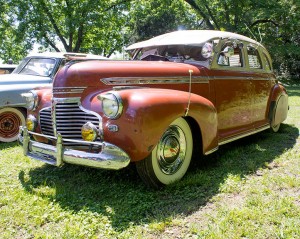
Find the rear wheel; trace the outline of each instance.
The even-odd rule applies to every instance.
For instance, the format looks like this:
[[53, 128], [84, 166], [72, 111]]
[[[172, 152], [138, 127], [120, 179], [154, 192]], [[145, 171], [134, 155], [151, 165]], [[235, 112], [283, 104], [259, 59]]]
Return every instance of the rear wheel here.
[[19, 131], [19, 128], [21, 125], [25, 125], [25, 111], [24, 113], [22, 109], [13, 108], [7, 107], [9, 108], [4, 108], [0, 109], [0, 141], [3, 142], [12, 142], [17, 140]]
[[140, 176], [146, 184], [152, 187], [157, 188], [166, 185], [170, 184], [181, 179], [185, 174], [190, 164], [192, 155], [193, 148], [193, 144], [192, 133], [188, 123], [182, 118], [178, 118], [170, 124], [166, 131], [163, 134], [158, 143], [149, 156], [145, 159], [136, 163], [137, 170]]
[[279, 131], [281, 123], [277, 123], [276, 125], [275, 120], [276, 112], [277, 108], [275, 106], [274, 109], [272, 119], [270, 123], [270, 128], [272, 133], [273, 132], [275, 133]]

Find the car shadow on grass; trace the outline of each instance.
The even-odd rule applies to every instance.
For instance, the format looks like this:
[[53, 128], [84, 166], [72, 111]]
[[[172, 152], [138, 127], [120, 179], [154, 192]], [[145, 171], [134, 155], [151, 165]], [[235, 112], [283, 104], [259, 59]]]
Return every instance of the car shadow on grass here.
[[[87, 211], [108, 217], [115, 231], [121, 231], [133, 224], [140, 225], [167, 220], [177, 215], [189, 215], [208, 203], [211, 198], [220, 192], [220, 186], [226, 179], [229, 174], [236, 174], [243, 178], [249, 175], [255, 175], [258, 170], [273, 162], [275, 158], [294, 146], [299, 135], [299, 129], [290, 125], [283, 124], [281, 130], [276, 134], [266, 131], [231, 143], [223, 146], [215, 153], [204, 157], [193, 163], [185, 177], [180, 181], [161, 190], [153, 190], [146, 187], [138, 176], [134, 165], [118, 171], [109, 171], [71, 165], [66, 165], [60, 168], [47, 165], [32, 169], [26, 176], [24, 171], [19, 172], [19, 179], [25, 190], [58, 204], [65, 210], [69, 210], [73, 212]], [[46, 188], [51, 188], [53, 193], [47, 193]]]

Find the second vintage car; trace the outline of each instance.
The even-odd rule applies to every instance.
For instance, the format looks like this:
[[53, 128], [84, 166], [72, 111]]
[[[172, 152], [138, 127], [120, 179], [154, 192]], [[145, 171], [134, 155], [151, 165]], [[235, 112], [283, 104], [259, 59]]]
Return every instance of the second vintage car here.
[[[51, 87], [53, 79], [57, 71], [69, 61], [73, 60], [97, 59], [105, 59], [103, 57], [92, 55], [76, 53], [61, 53], [47, 52], [45, 53], [33, 53], [24, 58], [21, 62], [11, 74], [0, 75], [0, 142], [11, 142], [17, 140], [20, 125], [24, 125], [26, 117], [26, 101], [21, 96], [21, 94], [37, 87]], [[8, 67], [12, 68], [13, 64]]]
[[125, 167], [131, 162], [136, 164], [137, 171], [145, 183], [156, 188], [173, 183], [184, 176], [190, 164], [193, 154], [195, 158], [212, 153], [221, 145], [270, 128], [275, 132], [279, 130], [280, 124], [286, 119], [288, 110], [288, 96], [284, 87], [276, 81], [272, 68], [271, 58], [263, 45], [247, 37], [229, 32], [202, 30], [189, 30], [169, 33], [127, 47], [133, 59], [129, 61], [97, 61], [68, 64], [58, 72], [53, 83], [53, 89], [34, 91], [25, 94], [29, 110], [26, 127], [21, 127], [19, 138], [24, 150], [24, 154], [36, 159], [58, 166], [68, 163], [107, 169], [120, 169]]

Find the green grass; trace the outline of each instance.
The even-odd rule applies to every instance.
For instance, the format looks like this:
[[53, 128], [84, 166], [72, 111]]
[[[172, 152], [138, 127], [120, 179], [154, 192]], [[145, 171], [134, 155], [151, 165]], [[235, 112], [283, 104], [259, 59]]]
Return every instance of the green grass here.
[[193, 164], [183, 180], [160, 191], [150, 190], [142, 183], [133, 166], [117, 171], [107, 171], [69, 165], [58, 168], [35, 161], [23, 156], [21, 147], [16, 143], [5, 144], [0, 142], [0, 238], [300, 238], [300, 141], [299, 137], [300, 121], [300, 88], [288, 88], [290, 109], [288, 118], [277, 135], [266, 131], [223, 146], [215, 153]]

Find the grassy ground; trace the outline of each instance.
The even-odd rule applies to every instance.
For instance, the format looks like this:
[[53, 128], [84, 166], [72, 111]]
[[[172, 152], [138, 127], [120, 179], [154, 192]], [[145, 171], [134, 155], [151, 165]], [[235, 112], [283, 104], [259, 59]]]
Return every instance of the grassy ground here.
[[23, 156], [21, 147], [14, 143], [0, 145], [0, 238], [198, 238], [300, 238], [300, 141], [299, 137], [300, 121], [300, 88], [288, 88], [290, 109], [288, 118], [278, 134], [273, 134], [266, 131], [221, 147], [219, 151], [203, 159], [201, 163], [194, 163], [185, 178], [176, 184], [159, 191], [150, 190], [143, 185], [133, 166], [119, 171], [107, 171], [69, 165], [59, 168], [46, 165]]

